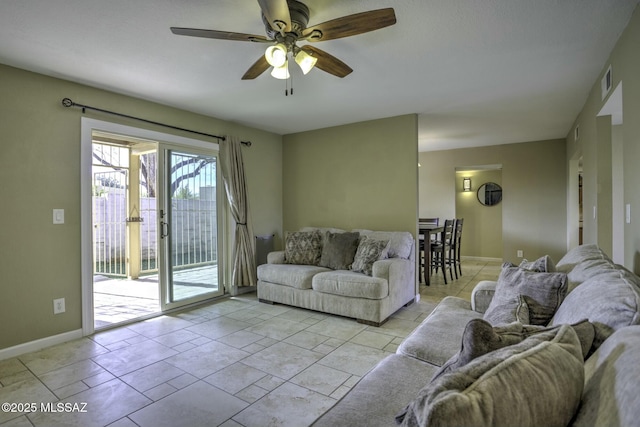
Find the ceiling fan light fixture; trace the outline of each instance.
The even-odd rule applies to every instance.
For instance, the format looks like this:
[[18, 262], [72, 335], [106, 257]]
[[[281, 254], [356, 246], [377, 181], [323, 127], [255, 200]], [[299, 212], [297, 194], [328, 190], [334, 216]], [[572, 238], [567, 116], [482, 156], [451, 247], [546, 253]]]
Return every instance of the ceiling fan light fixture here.
[[274, 66], [272, 71], [271, 74], [274, 78], [279, 79], [285, 80], [289, 78], [290, 76], [288, 69], [288, 61], [285, 60], [284, 65], [277, 67]]
[[295, 56], [295, 62], [298, 64], [305, 75], [314, 67], [318, 59], [310, 55], [301, 49]]
[[287, 50], [286, 46], [282, 43], [278, 43], [268, 47], [265, 52], [265, 58], [270, 65], [277, 68], [282, 66], [286, 63], [287, 59]]

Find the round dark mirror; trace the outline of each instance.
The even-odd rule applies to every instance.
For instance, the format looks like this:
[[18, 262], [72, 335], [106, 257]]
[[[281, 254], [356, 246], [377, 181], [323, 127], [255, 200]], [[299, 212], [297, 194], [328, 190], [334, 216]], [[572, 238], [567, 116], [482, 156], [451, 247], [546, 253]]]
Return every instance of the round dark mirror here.
[[479, 201], [482, 205], [487, 206], [492, 206], [496, 205], [501, 202], [502, 198], [502, 189], [500, 185], [492, 182], [489, 182], [482, 185], [478, 188], [477, 195]]

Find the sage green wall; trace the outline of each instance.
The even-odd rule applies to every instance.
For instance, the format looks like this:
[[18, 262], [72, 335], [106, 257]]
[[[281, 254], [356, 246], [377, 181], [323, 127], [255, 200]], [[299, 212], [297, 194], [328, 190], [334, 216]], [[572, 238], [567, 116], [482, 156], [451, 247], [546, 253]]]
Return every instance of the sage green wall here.
[[[517, 250], [524, 250], [524, 258], [533, 259], [547, 254], [557, 261], [566, 251], [566, 156], [564, 140], [542, 141], [419, 153], [419, 217], [429, 217], [452, 218], [456, 216], [455, 206], [456, 200], [455, 168], [467, 168], [474, 166], [502, 164], [502, 185], [503, 189], [502, 214], [502, 252], [500, 256], [503, 260], [519, 263], [521, 259], [516, 257]], [[470, 256], [492, 256], [484, 253], [471, 253]], [[467, 240], [464, 244], [475, 245]]]
[[283, 139], [283, 160], [284, 230], [291, 231], [306, 226], [327, 226], [345, 229], [362, 228], [377, 230], [391, 230], [408, 231], [415, 235], [417, 224], [417, 116], [413, 114], [287, 135]]
[[[253, 146], [244, 150], [250, 202], [253, 213], [253, 226], [256, 234], [281, 233], [282, 215], [282, 140], [280, 136], [197, 114], [5, 66], [0, 65], [0, 198], [3, 207], [0, 211], [0, 281], [0, 349], [9, 347], [81, 328], [80, 213], [80, 109], [61, 107], [61, 100], [66, 96], [77, 102], [173, 125], [219, 135], [234, 134], [253, 142]], [[164, 128], [87, 112], [88, 117], [165, 132], [171, 132]], [[52, 299], [66, 297], [66, 313], [53, 316]], [[65, 225], [52, 225], [52, 208], [65, 208]], [[194, 137], [188, 132], [182, 136]]]
[[[640, 56], [637, 51], [640, 44], [640, 11], [637, 7], [630, 20], [603, 67], [590, 92], [583, 108], [575, 121], [574, 126], [579, 125], [580, 132], [578, 140], [574, 140], [573, 129], [566, 137], [567, 160], [583, 158], [584, 243], [596, 243], [607, 251], [619, 242], [613, 242], [612, 224], [615, 220], [617, 226], [624, 223], [624, 233], [616, 238], [624, 240], [624, 266], [640, 274], [640, 194], [637, 190], [637, 184], [640, 180], [640, 169], [638, 165], [640, 158], [640, 80]], [[610, 118], [596, 117], [609, 98], [601, 96], [601, 80], [610, 64], [612, 68], [612, 92], [622, 82], [623, 125], [621, 124], [624, 178], [624, 184], [612, 179]], [[626, 224], [624, 217], [624, 206], [611, 206], [614, 182], [618, 191], [623, 186], [624, 205], [629, 204], [631, 208], [631, 224]], [[592, 212], [593, 206], [597, 206], [597, 214], [594, 220]]]
[[[455, 187], [456, 206], [455, 204], [456, 218], [464, 218], [461, 251], [462, 256], [475, 256], [502, 259], [503, 250], [502, 233], [502, 203], [492, 206], [485, 206], [478, 202], [477, 191], [480, 186], [486, 183], [491, 182], [502, 185], [502, 170], [471, 170], [473, 171], [456, 172]], [[472, 192], [464, 192], [462, 181], [464, 177], [470, 177], [472, 181]]]

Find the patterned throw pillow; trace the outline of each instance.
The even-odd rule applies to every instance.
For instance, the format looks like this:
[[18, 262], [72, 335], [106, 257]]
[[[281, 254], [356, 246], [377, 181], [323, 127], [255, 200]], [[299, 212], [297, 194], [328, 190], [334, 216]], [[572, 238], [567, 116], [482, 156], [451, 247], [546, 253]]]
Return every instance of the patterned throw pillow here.
[[320, 261], [322, 252], [322, 234], [318, 231], [312, 231], [308, 232], [288, 232], [285, 239], [285, 263], [289, 264], [308, 265], [318, 265]]
[[389, 244], [389, 241], [375, 240], [363, 235], [358, 246], [351, 269], [356, 272], [361, 272], [367, 275], [372, 276], [372, 271], [373, 263], [378, 260], [386, 258], [387, 254], [386, 250]]

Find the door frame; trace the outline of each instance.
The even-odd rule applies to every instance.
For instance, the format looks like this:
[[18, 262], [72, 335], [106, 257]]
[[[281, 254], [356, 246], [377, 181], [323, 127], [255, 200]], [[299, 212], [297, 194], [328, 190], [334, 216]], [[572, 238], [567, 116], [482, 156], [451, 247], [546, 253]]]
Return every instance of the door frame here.
[[[171, 144], [195, 149], [220, 151], [217, 143], [194, 139], [161, 132], [144, 129], [85, 117], [81, 117], [80, 178], [81, 203], [80, 210], [81, 248], [82, 316], [82, 329], [83, 337], [95, 333], [94, 320], [93, 291], [93, 267], [92, 199], [92, 182], [91, 178], [92, 166], [92, 131], [101, 131], [110, 133], [119, 134]], [[220, 253], [219, 268], [225, 266], [225, 253]], [[220, 286], [225, 287], [224, 279], [227, 275], [223, 272], [219, 274]], [[226, 207], [221, 210], [221, 215], [225, 215]], [[224, 234], [224, 227], [219, 230]], [[225, 249], [228, 245], [222, 245]]]

